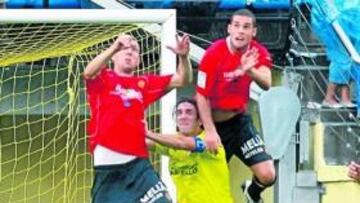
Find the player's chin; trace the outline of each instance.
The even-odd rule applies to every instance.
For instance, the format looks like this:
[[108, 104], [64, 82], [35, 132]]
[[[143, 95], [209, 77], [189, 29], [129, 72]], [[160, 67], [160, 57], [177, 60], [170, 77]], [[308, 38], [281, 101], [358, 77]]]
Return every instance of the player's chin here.
[[185, 133], [189, 133], [190, 131], [190, 127], [186, 126], [179, 126], [178, 125], [180, 132]]
[[129, 73], [131, 73], [135, 71], [136, 70], [136, 66], [132, 65], [129, 65], [124, 68], [124, 72]]

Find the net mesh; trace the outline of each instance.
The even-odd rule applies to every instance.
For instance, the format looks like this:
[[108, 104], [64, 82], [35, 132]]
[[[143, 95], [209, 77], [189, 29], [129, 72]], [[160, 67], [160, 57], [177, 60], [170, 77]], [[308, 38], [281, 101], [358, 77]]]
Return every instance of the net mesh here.
[[[0, 146], [0, 202], [71, 202], [78, 203], [90, 201], [90, 191], [93, 179], [91, 156], [88, 152], [86, 133], [86, 124], [89, 117], [89, 111], [85, 93], [84, 82], [81, 75], [85, 66], [92, 58], [110, 45], [120, 33], [127, 33], [132, 35], [139, 41], [142, 52], [142, 60], [137, 74], [150, 73], [159, 74], [160, 42], [154, 33], [150, 34], [142, 29], [146, 25], [132, 24], [23, 24], [0, 24]], [[159, 116], [160, 102], [151, 106], [147, 112], [149, 127], [156, 132], [159, 128]], [[158, 157], [152, 157], [152, 163], [158, 168]]]

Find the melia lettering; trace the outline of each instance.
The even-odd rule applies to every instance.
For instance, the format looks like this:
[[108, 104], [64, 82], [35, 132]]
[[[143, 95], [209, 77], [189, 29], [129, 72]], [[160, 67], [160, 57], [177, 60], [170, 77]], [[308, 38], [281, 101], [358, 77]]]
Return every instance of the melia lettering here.
[[149, 189], [146, 193], [140, 200], [141, 203], [151, 203], [162, 197], [163, 197], [163, 192], [166, 191], [167, 191], [165, 186], [162, 182], [158, 182], [158, 183]]
[[255, 137], [254, 137], [246, 141], [241, 147], [242, 153], [245, 154], [257, 147], [262, 146], [264, 145], [262, 140], [257, 136]]

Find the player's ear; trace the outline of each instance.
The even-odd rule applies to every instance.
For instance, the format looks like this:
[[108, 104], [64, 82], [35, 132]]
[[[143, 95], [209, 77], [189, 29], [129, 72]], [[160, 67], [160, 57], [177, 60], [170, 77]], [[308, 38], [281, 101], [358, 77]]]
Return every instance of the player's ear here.
[[257, 28], [255, 27], [252, 34], [252, 37], [255, 37], [257, 33]]

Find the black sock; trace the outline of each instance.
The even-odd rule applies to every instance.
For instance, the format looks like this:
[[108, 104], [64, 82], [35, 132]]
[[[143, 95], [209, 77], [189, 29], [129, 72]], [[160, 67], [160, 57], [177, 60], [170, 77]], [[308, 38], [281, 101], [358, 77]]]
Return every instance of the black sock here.
[[254, 201], [259, 201], [261, 197], [260, 195], [266, 188], [266, 186], [264, 186], [260, 183], [259, 182], [256, 178], [253, 178], [252, 182], [251, 180], [251, 185], [249, 186], [248, 191], [249, 195], [251, 196]]

